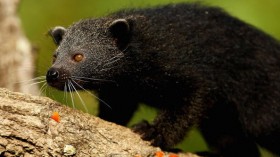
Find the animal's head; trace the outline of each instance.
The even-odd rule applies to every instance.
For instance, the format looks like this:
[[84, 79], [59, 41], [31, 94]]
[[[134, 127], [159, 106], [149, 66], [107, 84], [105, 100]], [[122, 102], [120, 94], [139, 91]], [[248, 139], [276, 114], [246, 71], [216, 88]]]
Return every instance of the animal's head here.
[[49, 85], [61, 90], [68, 89], [66, 90], [83, 89], [88, 89], [97, 88], [102, 84], [116, 81], [113, 79], [122, 72], [122, 66], [125, 61], [125, 52], [130, 42], [132, 25], [128, 20], [122, 19], [113, 20], [103, 19], [89, 19], [87, 20], [83, 20], [73, 25], [66, 29], [62, 27], [56, 27], [49, 32], [57, 46], [58, 46], [53, 55], [53, 63], [46, 75], [47, 82]]

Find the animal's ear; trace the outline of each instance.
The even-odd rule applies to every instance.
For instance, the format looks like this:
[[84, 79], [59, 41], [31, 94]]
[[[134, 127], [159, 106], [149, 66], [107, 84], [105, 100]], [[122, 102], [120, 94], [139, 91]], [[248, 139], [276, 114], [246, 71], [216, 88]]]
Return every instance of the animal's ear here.
[[120, 48], [118, 49], [124, 50], [127, 46], [129, 42], [131, 35], [131, 24], [125, 19], [117, 19], [111, 23], [109, 27], [109, 31], [114, 39], [115, 39], [116, 45]]
[[66, 30], [64, 27], [58, 26], [54, 28], [49, 31], [49, 35], [52, 36], [53, 39], [56, 45], [59, 45], [62, 39], [64, 34], [65, 34]]

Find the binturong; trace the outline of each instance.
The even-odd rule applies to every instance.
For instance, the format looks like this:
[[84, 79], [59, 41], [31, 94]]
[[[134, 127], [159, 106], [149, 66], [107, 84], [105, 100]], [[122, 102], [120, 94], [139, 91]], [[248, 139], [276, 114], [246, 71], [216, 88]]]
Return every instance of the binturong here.
[[[134, 131], [140, 134], [143, 139], [151, 141], [152, 145], [166, 149], [170, 148], [182, 140], [190, 127], [197, 126], [209, 145], [213, 154], [226, 157], [232, 156], [237, 157], [245, 156], [255, 157], [260, 156], [258, 146], [263, 147], [280, 156], [280, 45], [277, 40], [256, 28], [229, 15], [219, 8], [204, 6], [200, 4], [187, 4], [181, 3], [142, 9], [128, 9], [116, 12], [101, 18], [93, 18], [81, 20], [67, 28], [56, 27], [49, 32], [58, 46], [53, 55], [53, 64], [47, 73], [46, 78], [49, 85], [60, 90], [73, 90], [68, 86], [69, 82], [76, 90], [92, 90], [97, 92], [100, 99], [100, 118], [123, 125], [127, 123], [136, 109], [139, 102], [159, 108], [159, 112], [153, 123], [143, 122], [134, 127]], [[112, 109], [108, 108], [106, 104], [110, 105]]]

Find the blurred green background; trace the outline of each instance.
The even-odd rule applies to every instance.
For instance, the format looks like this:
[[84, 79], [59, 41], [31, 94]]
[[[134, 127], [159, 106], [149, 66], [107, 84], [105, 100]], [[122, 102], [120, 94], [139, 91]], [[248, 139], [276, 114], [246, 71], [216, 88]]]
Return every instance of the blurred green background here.
[[[21, 0], [21, 3], [19, 7], [19, 13], [25, 33], [32, 43], [33, 47], [37, 50], [36, 68], [36, 76], [40, 76], [44, 75], [51, 64], [52, 54], [55, 48], [51, 38], [46, 35], [49, 29], [55, 26], [69, 26], [74, 22], [84, 18], [105, 16], [107, 14], [122, 8], [148, 7], [162, 4], [182, 2], [190, 2], [185, 0], [105, 0]], [[231, 14], [257, 27], [278, 39], [280, 39], [280, 0], [206, 0], [204, 1], [199, 1], [207, 5], [218, 6], [223, 8]], [[208, 149], [199, 132], [194, 129], [188, 134], [187, 139], [177, 146], [178, 147], [186, 151], [203, 151]], [[142, 119], [152, 120], [156, 113], [155, 109], [142, 104], [129, 124], [129, 126]], [[69, 95], [66, 98], [63, 93], [49, 88], [42, 94], [73, 107], [73, 104]], [[80, 92], [81, 95], [86, 104], [88, 112], [95, 115], [97, 114], [98, 108], [97, 102], [91, 95], [86, 92]], [[75, 108], [86, 111], [81, 102], [76, 94], [73, 94], [75, 107]], [[271, 155], [264, 151], [262, 155], [267, 157]]]

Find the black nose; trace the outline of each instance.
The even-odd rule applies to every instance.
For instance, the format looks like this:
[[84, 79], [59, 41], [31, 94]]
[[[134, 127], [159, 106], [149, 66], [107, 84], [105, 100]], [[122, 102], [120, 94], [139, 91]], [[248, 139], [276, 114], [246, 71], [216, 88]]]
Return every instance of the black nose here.
[[49, 83], [55, 81], [59, 78], [59, 74], [58, 70], [57, 70], [53, 68], [52, 68], [48, 70], [46, 77], [47, 82]]

